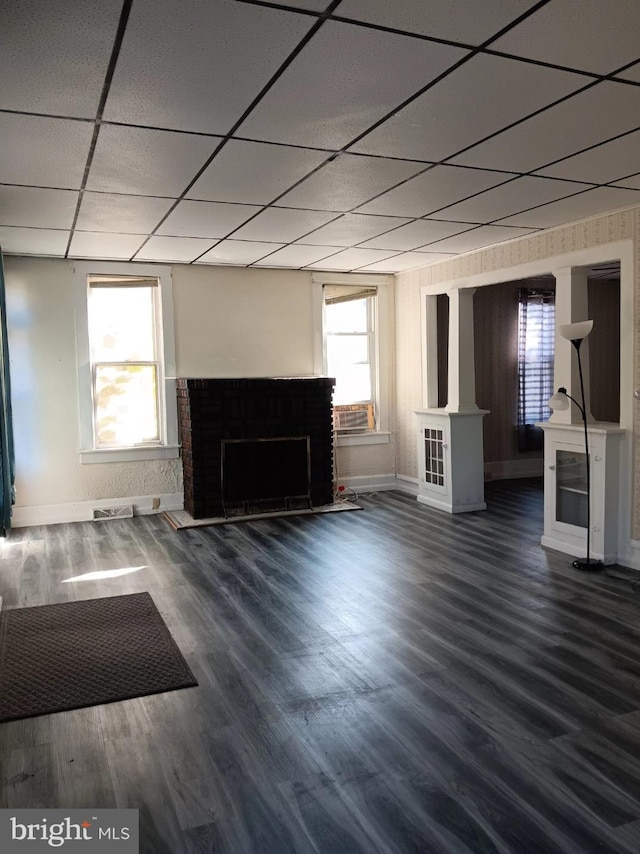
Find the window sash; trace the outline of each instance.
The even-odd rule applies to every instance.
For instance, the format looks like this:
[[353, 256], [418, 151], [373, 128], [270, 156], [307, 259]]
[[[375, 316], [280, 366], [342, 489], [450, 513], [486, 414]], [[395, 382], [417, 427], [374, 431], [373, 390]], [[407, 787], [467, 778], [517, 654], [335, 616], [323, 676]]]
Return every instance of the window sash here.
[[343, 406], [353, 404], [374, 404], [374, 412], [377, 408], [376, 343], [376, 310], [377, 288], [359, 286], [354, 287], [335, 285], [337, 286], [324, 286], [323, 297], [325, 312], [328, 305], [350, 301], [366, 299], [367, 330], [360, 332], [347, 331], [341, 332], [327, 332], [325, 323], [325, 371], [328, 371], [328, 357], [329, 341], [334, 338], [349, 337], [354, 338], [361, 337], [366, 339], [367, 360], [358, 364], [365, 364], [368, 368], [368, 380], [370, 392], [368, 396], [356, 399], [344, 399], [334, 400], [335, 405]]
[[[162, 344], [161, 335], [159, 301], [160, 288], [158, 278], [129, 276], [89, 275], [87, 280], [87, 296], [90, 301], [92, 289], [107, 289], [118, 290], [122, 288], [153, 288], [150, 304], [152, 336], [152, 359], [144, 360], [101, 360], [93, 358], [94, 346], [89, 333], [92, 417], [93, 448], [98, 449], [139, 448], [160, 446], [166, 442], [164, 419], [162, 415], [165, 406], [164, 393], [164, 375], [162, 362], [158, 356]], [[156, 436], [142, 442], [113, 443], [100, 440], [98, 424], [97, 376], [99, 367], [153, 367], [155, 378], [155, 393], [153, 403], [154, 416], [157, 430]]]

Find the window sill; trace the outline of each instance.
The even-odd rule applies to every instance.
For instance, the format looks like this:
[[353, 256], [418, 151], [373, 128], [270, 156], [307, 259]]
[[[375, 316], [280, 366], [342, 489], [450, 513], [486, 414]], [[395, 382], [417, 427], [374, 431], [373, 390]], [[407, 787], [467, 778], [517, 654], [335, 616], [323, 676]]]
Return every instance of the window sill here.
[[117, 448], [80, 450], [81, 464], [119, 463], [120, 462], [174, 459], [179, 456], [180, 445], [164, 445], [160, 446]]
[[388, 444], [391, 436], [390, 432], [374, 432], [350, 435], [344, 434], [336, 434], [336, 447], [362, 445]]

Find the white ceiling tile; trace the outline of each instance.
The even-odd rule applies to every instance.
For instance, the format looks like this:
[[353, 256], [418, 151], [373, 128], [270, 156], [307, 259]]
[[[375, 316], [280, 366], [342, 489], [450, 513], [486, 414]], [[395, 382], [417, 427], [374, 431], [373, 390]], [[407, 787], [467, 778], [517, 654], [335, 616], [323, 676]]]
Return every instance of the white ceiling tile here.
[[451, 162], [487, 168], [500, 168], [522, 172], [542, 168], [547, 164], [636, 127], [639, 123], [640, 107], [640, 87], [605, 81], [556, 105], [454, 158]]
[[350, 246], [362, 242], [407, 222], [407, 218], [386, 217], [352, 214], [346, 214], [303, 238], [299, 241], [304, 244]]
[[506, 181], [512, 176], [508, 173], [443, 166], [437, 166], [408, 181], [401, 186], [382, 195], [373, 201], [362, 206], [358, 212], [419, 217], [430, 213], [444, 206]]
[[376, 154], [439, 161], [472, 144], [584, 85], [584, 77], [528, 63], [480, 54], [464, 64], [358, 142], [352, 150]]
[[402, 226], [392, 231], [361, 244], [361, 248], [371, 248], [401, 250], [412, 250], [446, 237], [468, 230], [473, 227], [466, 223], [449, 221], [445, 222], [434, 220], [418, 220]]
[[476, 223], [485, 223], [582, 191], [586, 189], [585, 184], [534, 177], [522, 177], [493, 189], [488, 190], [471, 198], [440, 210], [437, 215], [441, 218]]
[[279, 200], [280, 204], [304, 208], [338, 211], [346, 211], [366, 201], [425, 168], [424, 164], [355, 155], [343, 154], [324, 166]]
[[640, 173], [632, 176], [628, 177], [616, 182], [616, 186], [635, 189], [640, 189]]
[[462, 253], [510, 240], [531, 232], [533, 228], [511, 228], [500, 226], [485, 225], [459, 235], [450, 237], [434, 243], [429, 246], [429, 250], [456, 253]]
[[2, 145], [0, 149], [0, 182], [72, 189], [80, 188], [86, 164], [93, 132], [93, 123], [6, 113], [2, 115]]
[[128, 259], [135, 255], [145, 238], [142, 234], [109, 233], [101, 232], [96, 233], [77, 231], [73, 235], [69, 253], [70, 257], [85, 258]]
[[300, 9], [319, 12], [323, 12], [329, 4], [330, 0], [286, 0], [286, 6], [293, 7]]
[[234, 235], [237, 240], [260, 241], [271, 241], [284, 243], [296, 240], [324, 224], [335, 216], [335, 214], [323, 212], [289, 209], [272, 207], [264, 211], [238, 230]]
[[325, 270], [337, 270], [342, 271], [352, 270], [387, 258], [394, 253], [387, 251], [368, 249], [349, 248], [330, 257], [307, 266]]
[[532, 5], [530, 0], [482, 0], [481, 4], [471, 3], [467, 0], [429, 0], [427, 13], [424, 0], [403, 0], [397, 3], [386, 0], [344, 0], [336, 10], [336, 15], [414, 33], [477, 45], [483, 42], [515, 19]]
[[64, 256], [70, 231], [6, 226], [0, 226], [0, 248], [4, 254], [15, 254], [53, 256]]
[[367, 271], [387, 273], [395, 273], [425, 266], [430, 263], [454, 257], [454, 254], [444, 253], [430, 253], [408, 252], [398, 255], [396, 255], [386, 260], [378, 261], [360, 268], [363, 272]]
[[640, 4], [625, 0], [558, 0], [553, 0], [494, 42], [491, 47], [497, 50], [547, 62], [602, 74], [606, 74], [639, 57], [638, 34], [640, 30]]
[[24, 226], [38, 228], [69, 229], [72, 224], [79, 195], [78, 191], [9, 186], [0, 186], [0, 225]]
[[76, 227], [84, 231], [138, 234], [149, 234], [154, 229], [173, 203], [172, 199], [104, 193], [85, 192], [82, 199]]
[[603, 187], [594, 189], [573, 197], [548, 204], [530, 211], [506, 218], [503, 223], [543, 228], [551, 227], [608, 211], [612, 211], [640, 203], [640, 191], [607, 187]]
[[311, 16], [227, 0], [184, 0], [180, 4], [170, 0], [136, 0], [133, 5], [105, 111], [105, 119], [110, 120], [177, 129], [221, 133], [228, 132], [315, 21]]
[[547, 168], [539, 170], [542, 175], [596, 183], [607, 183], [640, 170], [640, 131], [636, 131], [587, 151], [569, 158]]
[[181, 201], [157, 230], [158, 234], [182, 236], [221, 238], [233, 231], [261, 209], [259, 206], [241, 205], [236, 204], [193, 201]]
[[272, 267], [276, 266], [294, 268], [302, 267], [311, 264], [336, 253], [342, 251], [342, 247], [334, 246], [314, 246], [299, 244], [293, 244], [277, 250], [272, 254], [257, 263], [256, 266], [265, 266]]
[[122, 8], [122, 0], [64, 0], [60, 2], [43, 3], [39, 0], [17, 0], [11, 3], [4, 2], [2, 12], [2, 49], [0, 53], [0, 108], [91, 118], [95, 118]]
[[138, 253], [136, 260], [166, 261], [177, 262], [191, 262], [211, 247], [211, 239], [186, 237], [151, 236]]
[[217, 138], [137, 128], [103, 125], [100, 130], [86, 189], [174, 197], [179, 196], [212, 153], [219, 142]]
[[329, 152], [272, 144], [250, 142], [232, 139], [222, 149], [188, 193], [188, 198], [216, 201], [231, 201], [261, 205], [268, 204], [319, 165], [329, 156]]
[[630, 66], [630, 68], [620, 73], [618, 77], [634, 81], [640, 84], [640, 62]]
[[[464, 55], [464, 50], [395, 34], [332, 21], [328, 21], [322, 26], [240, 127], [239, 134], [252, 138], [339, 149]], [[389, 69], [402, 69], [402, 73], [389, 73]]]
[[285, 245], [268, 242], [244, 241], [228, 239], [222, 241], [199, 259], [198, 263], [206, 263], [227, 265], [239, 265], [243, 266], [251, 264], [270, 254]]

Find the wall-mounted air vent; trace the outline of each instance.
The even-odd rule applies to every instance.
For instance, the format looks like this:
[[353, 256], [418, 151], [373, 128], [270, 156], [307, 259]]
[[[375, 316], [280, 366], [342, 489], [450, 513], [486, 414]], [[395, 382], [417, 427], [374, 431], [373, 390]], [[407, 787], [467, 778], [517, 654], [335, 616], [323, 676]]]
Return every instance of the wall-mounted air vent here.
[[93, 510], [93, 520], [98, 521], [98, 520], [115, 519], [129, 518], [133, 517], [133, 505], [124, 505], [115, 507], [95, 508]]

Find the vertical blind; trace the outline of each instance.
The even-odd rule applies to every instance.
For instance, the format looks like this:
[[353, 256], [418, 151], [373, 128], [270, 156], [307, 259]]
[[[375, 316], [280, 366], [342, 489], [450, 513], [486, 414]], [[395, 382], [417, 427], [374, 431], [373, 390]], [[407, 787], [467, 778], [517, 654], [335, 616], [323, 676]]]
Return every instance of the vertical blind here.
[[551, 413], [547, 403], [553, 393], [555, 318], [555, 294], [551, 291], [520, 289], [519, 295], [518, 362], [518, 408], [517, 412], [518, 446], [520, 451], [537, 450], [542, 447], [542, 431], [534, 426], [536, 422], [547, 420]]

